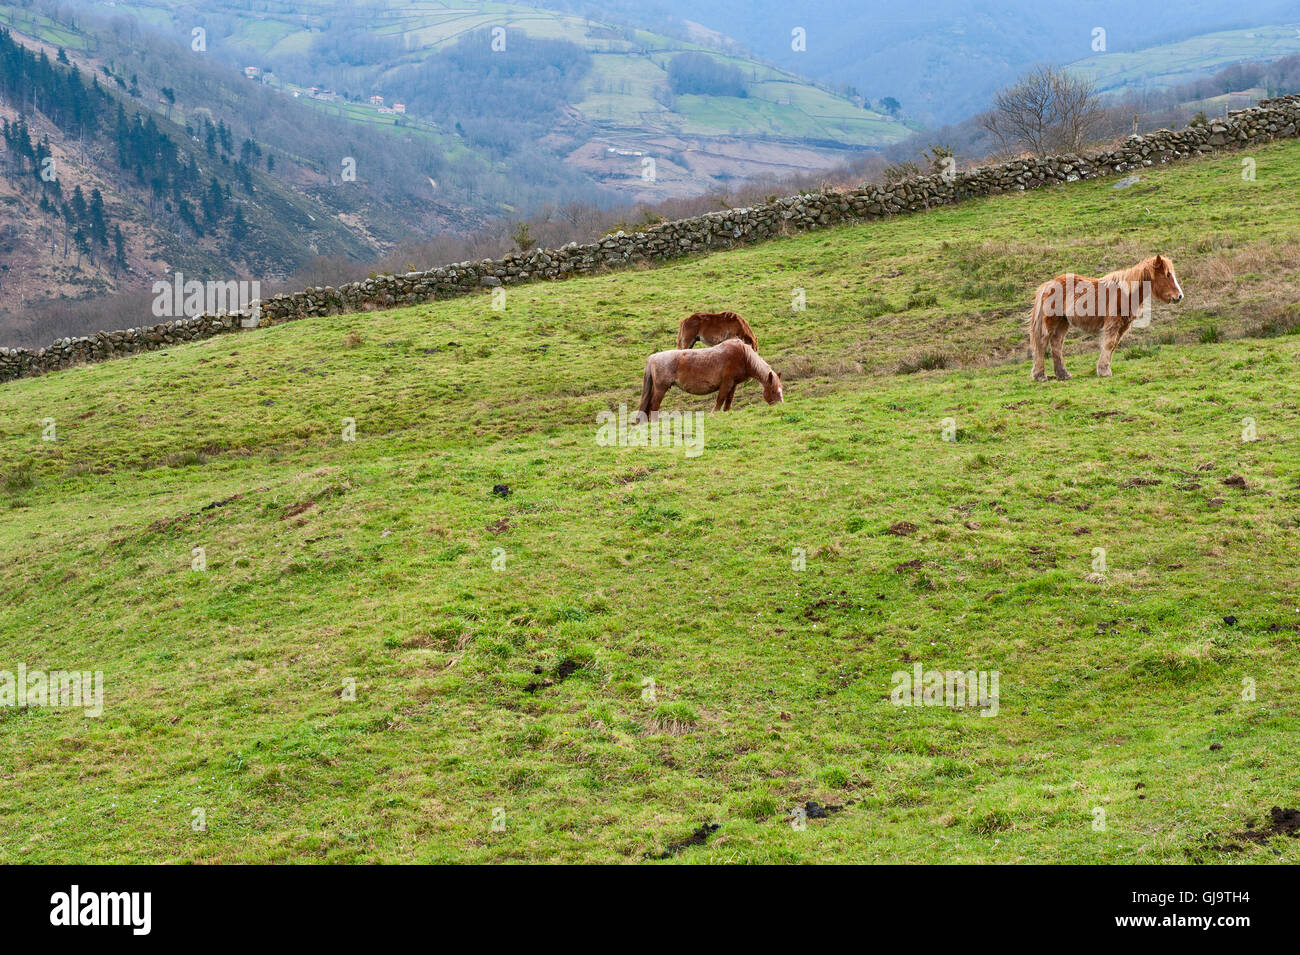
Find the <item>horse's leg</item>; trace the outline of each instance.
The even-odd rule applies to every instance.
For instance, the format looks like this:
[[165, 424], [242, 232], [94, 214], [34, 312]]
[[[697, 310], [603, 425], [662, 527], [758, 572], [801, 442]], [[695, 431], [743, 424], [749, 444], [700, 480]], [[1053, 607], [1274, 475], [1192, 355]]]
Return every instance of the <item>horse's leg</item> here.
[[673, 384], [670, 382], [661, 386], [656, 384], [650, 401], [649, 418], [650, 422], [657, 422], [659, 415], [659, 411], [663, 400], [667, 392]]
[[1096, 371], [1099, 377], [1111, 377], [1111, 359], [1114, 351], [1123, 335], [1123, 330], [1119, 328], [1117, 324], [1109, 322], [1103, 328], [1101, 339], [1100, 353]]
[[724, 378], [720, 383], [715, 402], [714, 413], [724, 409], [723, 405], [726, 403], [731, 391], [734, 390], [735, 385], [730, 379]]
[[1068, 318], [1053, 318], [1048, 320], [1047, 325], [1049, 332], [1048, 336], [1053, 360], [1055, 377], [1059, 380], [1065, 380], [1072, 377], [1065, 367], [1063, 360], [1063, 343], [1069, 328]]
[[[1116, 348], [1121, 344], [1131, 325], [1121, 319], [1114, 325], [1107, 328], [1104, 333], [1101, 358], [1098, 367], [1098, 374], [1104, 377], [1110, 376], [1111, 372], [1110, 364], [1111, 356]], [[1101, 370], [1104, 362], [1104, 372]]]
[[1047, 377], [1045, 366], [1045, 348], [1036, 332], [1032, 346], [1033, 354], [1033, 364], [1031, 372], [1031, 378], [1035, 381], [1046, 381]]
[[727, 391], [723, 411], [730, 411], [732, 405], [732, 401], [736, 390], [737, 385], [733, 384]]

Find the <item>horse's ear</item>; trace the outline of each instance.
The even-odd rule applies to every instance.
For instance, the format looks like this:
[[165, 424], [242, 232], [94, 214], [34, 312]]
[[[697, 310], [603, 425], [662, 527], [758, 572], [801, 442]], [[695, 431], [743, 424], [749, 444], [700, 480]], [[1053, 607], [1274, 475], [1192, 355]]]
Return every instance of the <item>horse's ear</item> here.
[[774, 383], [775, 379], [775, 372], [770, 369], [767, 381], [770, 384]]
[[1166, 261], [1161, 254], [1156, 254], [1154, 262], [1154, 267], [1156, 272], [1163, 272], [1166, 268]]

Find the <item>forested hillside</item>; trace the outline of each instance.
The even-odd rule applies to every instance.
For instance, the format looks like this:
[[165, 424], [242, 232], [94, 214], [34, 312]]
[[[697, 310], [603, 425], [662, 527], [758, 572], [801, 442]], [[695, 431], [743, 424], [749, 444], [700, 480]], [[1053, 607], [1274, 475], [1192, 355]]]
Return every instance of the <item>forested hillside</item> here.
[[[238, 256], [251, 231], [242, 206], [237, 203], [231, 184], [245, 195], [254, 194], [252, 163], [263, 154], [253, 139], [246, 140], [237, 148], [223, 120], [215, 125], [205, 117], [196, 132], [203, 143], [211, 172], [200, 171], [203, 157], [195, 155], [187, 143], [162, 130], [152, 114], [133, 111], [129, 115], [123, 103], [103, 88], [95, 75], [88, 84], [60, 49], [56, 66], [43, 51], [32, 52], [16, 43], [6, 30], [0, 29], [0, 92], [8, 102], [30, 105], [68, 141], [76, 141], [83, 156], [87, 148], [104, 150], [103, 164], [117, 173], [118, 183], [127, 191], [141, 197], [150, 216], [165, 218], [170, 229], [184, 240], [214, 239]], [[39, 195], [38, 210], [62, 220], [65, 255], [70, 239], [93, 266], [109, 247], [110, 224], [100, 189], [92, 188], [88, 202], [79, 183], [65, 194], [48, 133], [35, 141], [25, 116], [20, 113], [12, 122], [0, 116], [0, 131], [6, 145], [4, 172], [15, 185], [33, 184]], [[112, 223], [114, 273], [127, 265], [120, 223]], [[226, 169], [220, 177], [215, 165], [219, 157]]]
[[112, 70], [88, 74], [60, 49], [55, 53], [23, 45], [6, 28], [0, 28], [0, 128], [5, 148], [0, 157], [0, 246], [5, 305], [10, 313], [49, 296], [77, 297], [118, 288], [140, 287], [169, 269], [227, 278], [283, 274], [317, 254], [364, 256], [376, 247], [360, 232], [347, 227], [319, 202], [278, 182], [271, 174], [277, 156], [250, 137], [238, 138], [224, 120], [198, 113], [185, 127], [145, 108], [120, 87]]

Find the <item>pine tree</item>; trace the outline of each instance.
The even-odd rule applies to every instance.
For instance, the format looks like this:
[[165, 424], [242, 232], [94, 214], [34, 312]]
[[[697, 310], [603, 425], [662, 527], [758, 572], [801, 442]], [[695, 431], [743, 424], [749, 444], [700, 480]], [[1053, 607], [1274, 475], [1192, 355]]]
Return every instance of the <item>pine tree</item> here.
[[236, 243], [240, 243], [245, 239], [248, 234], [249, 230], [242, 211], [242, 207], [237, 206], [234, 215], [230, 231], [231, 236]]
[[109, 239], [108, 229], [105, 217], [103, 197], [96, 187], [92, 192], [89, 208], [90, 228], [90, 235], [93, 242], [102, 247], [107, 248]]

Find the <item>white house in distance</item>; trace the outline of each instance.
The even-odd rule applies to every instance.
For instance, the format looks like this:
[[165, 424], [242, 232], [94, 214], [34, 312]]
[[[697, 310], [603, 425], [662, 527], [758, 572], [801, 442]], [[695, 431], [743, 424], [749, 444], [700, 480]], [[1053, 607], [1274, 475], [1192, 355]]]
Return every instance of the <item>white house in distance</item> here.
[[379, 95], [373, 95], [368, 98], [371, 106], [382, 107], [384, 104], [384, 98]]
[[256, 80], [260, 78], [262, 73], [261, 69], [255, 66], [246, 66], [242, 71], [247, 78]]
[[393, 112], [399, 114], [406, 114], [406, 107], [404, 103], [394, 103], [392, 107]]

